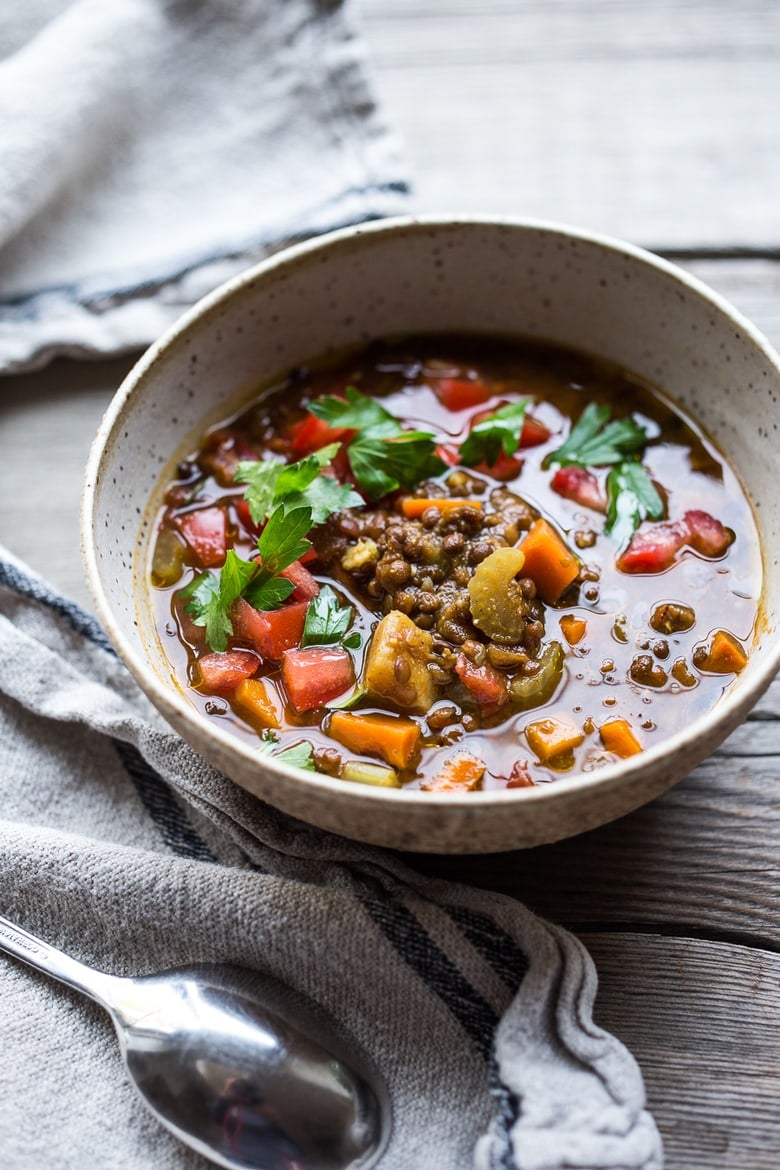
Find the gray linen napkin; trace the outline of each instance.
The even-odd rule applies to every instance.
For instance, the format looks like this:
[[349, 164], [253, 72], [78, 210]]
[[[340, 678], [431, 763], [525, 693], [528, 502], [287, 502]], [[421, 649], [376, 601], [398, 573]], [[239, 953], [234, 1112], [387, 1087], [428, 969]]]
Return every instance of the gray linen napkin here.
[[[0, 549], [0, 912], [89, 964], [119, 974], [139, 974], [190, 962], [223, 960], [268, 972], [322, 1004], [364, 1047], [389, 1082], [395, 1129], [380, 1170], [573, 1170], [657, 1170], [662, 1162], [660, 1139], [646, 1107], [641, 1074], [624, 1046], [592, 1023], [595, 971], [582, 945], [566, 931], [541, 921], [508, 897], [421, 877], [392, 854], [313, 829], [262, 804], [213, 770], [162, 722], [118, 660], [95, 621]], [[127, 1083], [108, 1018], [90, 1001], [0, 954], [0, 1146], [4, 1170], [177, 1170], [207, 1165], [157, 1125]]]
[[147, 345], [200, 296], [278, 244], [357, 221], [407, 210], [405, 177], [396, 142], [376, 108], [349, 11], [337, 0], [22, 0], [0, 5], [0, 372], [30, 368], [60, 353], [75, 355], [111, 353]]

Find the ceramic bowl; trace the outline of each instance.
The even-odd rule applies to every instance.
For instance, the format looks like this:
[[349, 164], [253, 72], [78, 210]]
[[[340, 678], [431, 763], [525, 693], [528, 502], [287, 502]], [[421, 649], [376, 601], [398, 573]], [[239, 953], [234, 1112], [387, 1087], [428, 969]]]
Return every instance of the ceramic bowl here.
[[[547, 223], [452, 219], [404, 219], [354, 227], [291, 248], [261, 263], [205, 298], [150, 348], [123, 383], [104, 418], [89, 459], [83, 502], [85, 565], [100, 618], [121, 657], [159, 711], [192, 746], [238, 785], [297, 818], [346, 836], [402, 849], [437, 852], [482, 852], [531, 846], [576, 834], [616, 818], [660, 794], [707, 756], [743, 719], [777, 672], [780, 656], [776, 631], [780, 587], [777, 558], [780, 496], [776, 489], [780, 360], [756, 330], [720, 297], [665, 261], [619, 242]], [[229, 414], [251, 390], [302, 363], [382, 335], [456, 331], [524, 335], [572, 346], [611, 359], [664, 389], [703, 424], [734, 463], [753, 502], [763, 539], [765, 579], [760, 635], [747, 668], [711, 712], [645, 753], [601, 770], [529, 789], [450, 794], [378, 789], [293, 769], [263, 758], [198, 713], [173, 680], [151, 620], [146, 569], [154, 517], [164, 481], [205, 426]]]

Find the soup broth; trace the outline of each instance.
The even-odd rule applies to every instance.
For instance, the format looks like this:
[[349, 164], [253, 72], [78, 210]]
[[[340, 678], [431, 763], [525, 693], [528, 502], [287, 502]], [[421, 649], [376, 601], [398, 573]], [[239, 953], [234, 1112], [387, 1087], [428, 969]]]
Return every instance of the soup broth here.
[[617, 366], [571, 350], [523, 341], [423, 336], [376, 344], [331, 363], [295, 370], [203, 436], [166, 488], [150, 565], [157, 629], [175, 676], [205, 719], [218, 721], [260, 752], [352, 782], [447, 792], [560, 783], [650, 748], [712, 707], [747, 663], [754, 634], [761, 586], [761, 554], [751, 507], [734, 471], [714, 444], [655, 389]]

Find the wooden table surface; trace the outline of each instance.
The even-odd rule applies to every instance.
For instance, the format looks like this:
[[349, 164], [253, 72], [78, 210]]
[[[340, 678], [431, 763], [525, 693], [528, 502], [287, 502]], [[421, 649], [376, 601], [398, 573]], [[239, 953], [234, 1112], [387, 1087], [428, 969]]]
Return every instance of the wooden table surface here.
[[[418, 210], [541, 216], [615, 234], [670, 255], [737, 305], [780, 345], [780, 17], [778, 0], [430, 0], [356, 0], [380, 96], [406, 143]], [[780, 681], [718, 753], [663, 798], [610, 826], [553, 846], [493, 856], [412, 859], [424, 871], [502, 890], [576, 931], [594, 956], [601, 978], [596, 1018], [628, 1043], [643, 1068], [651, 1107], [663, 1134], [668, 1166], [677, 1170], [775, 1170], [780, 1163], [780, 914], [776, 892], [780, 846]], [[45, 371], [0, 381], [0, 540], [73, 597], [89, 606], [78, 553], [78, 495], [87, 448], [110, 396], [131, 363], [127, 358], [97, 363], [58, 362]]]

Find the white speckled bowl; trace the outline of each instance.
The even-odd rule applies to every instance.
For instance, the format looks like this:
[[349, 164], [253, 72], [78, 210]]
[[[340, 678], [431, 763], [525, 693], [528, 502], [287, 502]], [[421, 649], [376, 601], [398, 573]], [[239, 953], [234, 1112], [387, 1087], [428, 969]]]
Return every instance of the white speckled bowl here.
[[[242, 787], [299, 818], [347, 836], [404, 849], [438, 852], [480, 852], [530, 846], [570, 836], [618, 817], [663, 792], [708, 755], [741, 722], [778, 670], [778, 542], [780, 493], [776, 492], [780, 360], [755, 329], [718, 296], [667, 263], [627, 245], [550, 224], [428, 219], [390, 221], [344, 230], [276, 255], [213, 293], [182, 318], [139, 362], [119, 390], [105, 417], [88, 461], [83, 504], [83, 540], [87, 573], [101, 619], [120, 655], [158, 709], [193, 747]], [[761, 635], [748, 666], [718, 706], [680, 733], [641, 755], [593, 773], [526, 790], [478, 792], [459, 796], [373, 788], [291, 769], [267, 760], [200, 716], [172, 678], [151, 621], [145, 572], [152, 522], [164, 476], [204, 428], [235, 408], [242, 394], [311, 358], [383, 335], [448, 329], [526, 335], [575, 346], [613, 360], [664, 388], [701, 422], [730, 456], [754, 502], [763, 539], [766, 571]]]

